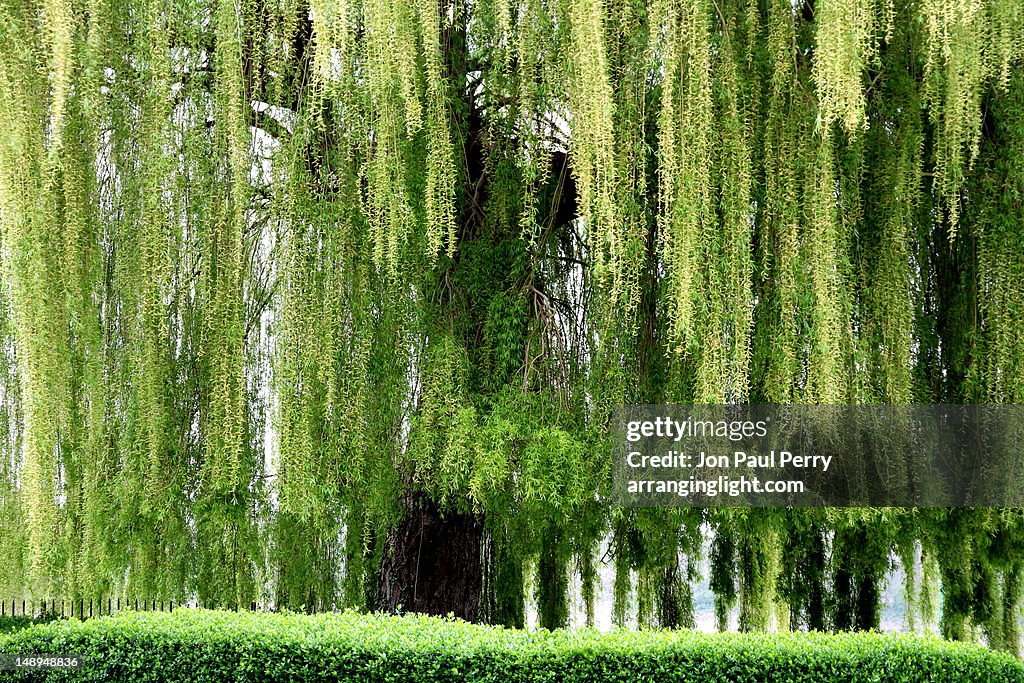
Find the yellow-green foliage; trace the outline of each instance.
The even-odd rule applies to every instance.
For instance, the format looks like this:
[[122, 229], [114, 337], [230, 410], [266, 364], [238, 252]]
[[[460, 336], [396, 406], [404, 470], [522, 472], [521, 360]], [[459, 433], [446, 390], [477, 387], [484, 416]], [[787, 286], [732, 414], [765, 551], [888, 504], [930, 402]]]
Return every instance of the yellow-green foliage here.
[[699, 268], [707, 264], [701, 257], [701, 250], [715, 230], [711, 205], [710, 160], [713, 129], [712, 109], [710, 37], [710, 6], [700, 0], [668, 3], [664, 10], [666, 50], [665, 66], [666, 70], [659, 121], [660, 239], [669, 282], [672, 329], [671, 334], [679, 351], [696, 341], [697, 309], [702, 296]]
[[815, 4], [817, 50], [815, 51], [814, 78], [820, 98], [820, 126], [827, 127], [838, 119], [848, 132], [854, 133], [866, 124], [864, 87], [862, 83], [867, 65], [871, 62], [875, 50], [876, 0], [821, 0]]
[[841, 280], [844, 245], [840, 235], [841, 226], [836, 201], [837, 190], [833, 166], [832, 134], [827, 132], [810, 153], [815, 163], [807, 167], [808, 223], [804, 239], [806, 268], [810, 271], [811, 316], [810, 349], [808, 356], [807, 399], [814, 403], [834, 404], [844, 402], [845, 369], [843, 365], [844, 310], [840, 299], [844, 290]]
[[569, 4], [568, 18], [571, 38], [568, 50], [572, 64], [567, 77], [569, 84], [574, 173], [578, 188], [579, 215], [595, 251], [594, 271], [598, 279], [607, 282], [614, 300], [623, 295], [626, 253], [622, 225], [618, 220], [614, 195], [617, 173], [615, 158], [614, 127], [615, 111], [605, 44], [605, 20], [604, 3], [599, 0], [572, 0]]
[[[926, 0], [922, 6], [922, 16], [926, 29], [926, 98], [931, 106], [929, 111], [936, 128], [935, 170], [937, 191], [948, 214], [951, 233], [956, 231], [960, 212], [960, 194], [967, 171], [977, 153], [981, 131], [980, 103], [986, 72], [985, 54], [988, 44], [985, 4], [982, 0]], [[1003, 38], [990, 45], [1005, 52]]]

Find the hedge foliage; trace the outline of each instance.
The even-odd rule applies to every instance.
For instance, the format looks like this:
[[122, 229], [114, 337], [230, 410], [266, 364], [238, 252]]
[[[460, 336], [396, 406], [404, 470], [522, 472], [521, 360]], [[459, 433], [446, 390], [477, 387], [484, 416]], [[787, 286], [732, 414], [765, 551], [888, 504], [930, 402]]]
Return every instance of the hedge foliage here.
[[39, 621], [30, 616], [0, 616], [0, 634], [8, 633], [27, 628]]
[[676, 631], [599, 633], [594, 631], [516, 631], [427, 617], [385, 617], [347, 613], [312, 616], [182, 610], [172, 613], [135, 613], [84, 621], [64, 621], [39, 625], [0, 637], [0, 654], [76, 655], [86, 663], [77, 671], [0, 674], [3, 681], [100, 681], [141, 683], [161, 681], [180, 683], [349, 681], [389, 683], [629, 683], [634, 681], [712, 683], [813, 683], [1024, 682], [1024, 666], [1012, 657], [977, 646], [901, 634], [708, 634]]

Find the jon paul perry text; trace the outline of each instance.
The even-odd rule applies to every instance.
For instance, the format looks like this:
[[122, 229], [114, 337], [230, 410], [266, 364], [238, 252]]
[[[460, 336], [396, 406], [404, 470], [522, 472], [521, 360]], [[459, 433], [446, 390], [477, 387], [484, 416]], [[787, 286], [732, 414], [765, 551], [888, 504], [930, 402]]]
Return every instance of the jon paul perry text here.
[[765, 454], [752, 454], [737, 450], [731, 454], [714, 455], [701, 451], [696, 454], [670, 450], [664, 455], [647, 455], [637, 451], [628, 452], [625, 463], [632, 468], [674, 468], [691, 469], [746, 468], [771, 469], [791, 468], [804, 469], [819, 469], [823, 472], [827, 472], [834, 456], [828, 455], [797, 455], [786, 450], [777, 451], [773, 450]]

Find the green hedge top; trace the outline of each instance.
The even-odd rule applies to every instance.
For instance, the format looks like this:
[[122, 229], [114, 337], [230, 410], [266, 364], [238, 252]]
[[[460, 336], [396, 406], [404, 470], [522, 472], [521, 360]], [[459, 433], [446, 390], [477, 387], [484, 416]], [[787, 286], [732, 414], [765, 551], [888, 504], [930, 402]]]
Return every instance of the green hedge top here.
[[906, 635], [886, 634], [706, 634], [691, 632], [516, 631], [428, 617], [391, 617], [345, 613], [312, 616], [182, 610], [172, 613], [142, 613], [38, 625], [0, 638], [0, 654], [80, 655], [85, 665], [79, 671], [50, 674], [0, 673], [0, 680], [103, 681], [141, 683], [149, 681], [200, 682], [304, 682], [338, 681], [394, 683], [623, 683], [642, 682], [743, 683], [1024, 682], [1024, 666], [1013, 657], [977, 646]]
[[32, 617], [26, 616], [0, 616], [0, 634], [7, 633], [27, 628], [40, 622]]

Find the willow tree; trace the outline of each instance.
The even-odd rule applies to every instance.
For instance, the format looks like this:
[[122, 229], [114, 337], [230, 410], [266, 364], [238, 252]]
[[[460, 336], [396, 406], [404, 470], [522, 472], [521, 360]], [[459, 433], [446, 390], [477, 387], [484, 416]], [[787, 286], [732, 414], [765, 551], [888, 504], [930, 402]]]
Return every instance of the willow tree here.
[[568, 623], [574, 582], [592, 621], [600, 562], [615, 565], [615, 621], [668, 626], [693, 624], [692, 589], [707, 536], [720, 627], [837, 629], [878, 627], [881, 584], [896, 557], [906, 567], [911, 626], [931, 623], [941, 590], [943, 633], [1015, 649], [1024, 526], [1016, 510], [638, 510], [609, 508], [609, 420], [620, 403], [947, 403], [1024, 401], [1024, 54], [1024, 15], [1017, 0], [422, 0], [398, 4], [383, 0], [0, 0], [0, 380], [4, 426], [0, 440], [0, 590], [44, 597], [129, 597], [321, 609], [347, 606], [442, 613], [521, 626], [530, 601], [546, 627]]

